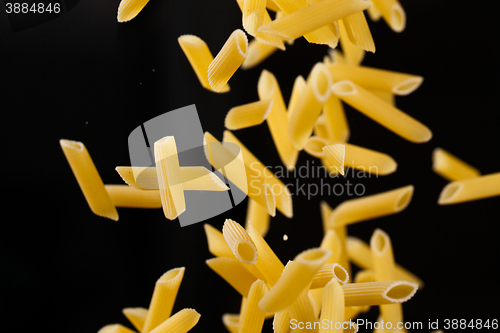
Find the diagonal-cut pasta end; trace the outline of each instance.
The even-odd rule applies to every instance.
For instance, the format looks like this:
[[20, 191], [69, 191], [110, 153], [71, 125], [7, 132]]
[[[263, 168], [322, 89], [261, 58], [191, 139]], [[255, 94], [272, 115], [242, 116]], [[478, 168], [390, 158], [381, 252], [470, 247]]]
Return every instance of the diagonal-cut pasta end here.
[[453, 199], [460, 193], [463, 188], [462, 184], [458, 182], [451, 182], [443, 188], [443, 189], [438, 200], [438, 204], [441, 205], [445, 205], [453, 203]]
[[409, 204], [411, 202], [414, 191], [414, 187], [413, 185], [409, 185], [403, 188], [402, 188], [400, 193], [395, 202], [394, 206], [394, 210], [395, 212], [399, 212], [405, 209]]
[[393, 4], [393, 5], [391, 9], [390, 16], [390, 26], [393, 31], [397, 32], [401, 32], [405, 29], [406, 23], [406, 15], [404, 10], [400, 4], [398, 3]]
[[258, 27], [262, 25], [262, 21], [257, 12], [255, 11], [254, 11], [248, 15], [243, 21], [243, 27], [248, 34], [254, 37], [257, 31]]
[[355, 86], [351, 81], [347, 80], [340, 80], [342, 81], [335, 82], [331, 87], [332, 92], [337, 95], [339, 96], [343, 96], [354, 95], [358, 92]]
[[223, 228], [223, 234], [227, 244], [228, 244], [236, 258], [245, 264], [250, 265], [257, 263], [257, 249], [253, 241], [244, 228], [238, 223], [230, 219], [226, 219]]
[[402, 96], [408, 95], [409, 94], [413, 92], [420, 87], [420, 86], [423, 82], [423, 77], [419, 76], [415, 77], [413, 77], [400, 83], [392, 88], [392, 92], [397, 95]]
[[393, 303], [402, 303], [407, 301], [412, 298], [415, 294], [418, 288], [418, 284], [405, 281], [396, 281], [388, 287], [383, 293], [382, 296], [386, 299]]
[[391, 245], [390, 239], [388, 235], [384, 231], [380, 229], [376, 229], [373, 234], [370, 240], [370, 247], [374, 252], [377, 256], [381, 256], [389, 250]]
[[341, 144], [333, 144], [335, 145], [331, 145], [323, 147], [323, 152], [324, 150], [325, 155], [337, 170], [339, 172], [343, 175], [344, 175], [344, 167], [345, 149], [345, 145]]
[[240, 323], [240, 315], [238, 314], [231, 314], [227, 313], [222, 316], [222, 321], [227, 330], [232, 333], [233, 332], [238, 332]]
[[123, 308], [122, 312], [132, 325], [136, 328], [139, 333], [143, 330], [144, 325], [148, 312], [148, 310], [144, 308], [138, 307], [136, 308]]
[[332, 266], [332, 271], [333, 277], [337, 279], [341, 284], [345, 284], [349, 282], [349, 275], [347, 271], [344, 267], [337, 263], [334, 263]]
[[126, 22], [131, 20], [136, 17], [139, 13], [145, 6], [149, 0], [122, 0], [119, 5], [117, 16], [118, 22]]

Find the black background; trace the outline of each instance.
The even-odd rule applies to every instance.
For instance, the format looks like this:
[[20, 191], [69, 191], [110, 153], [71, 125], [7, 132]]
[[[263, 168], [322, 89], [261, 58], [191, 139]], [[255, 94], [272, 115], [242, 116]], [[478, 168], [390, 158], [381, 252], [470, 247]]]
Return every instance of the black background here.
[[[195, 308], [202, 316], [193, 332], [224, 331], [220, 316], [239, 311], [240, 296], [203, 263], [209, 257], [202, 222], [182, 229], [176, 221], [166, 221], [161, 210], [119, 209], [120, 220], [116, 222], [92, 215], [58, 144], [60, 138], [82, 141], [86, 145], [105, 183], [122, 183], [114, 167], [129, 164], [127, 137], [132, 129], [159, 114], [195, 103], [204, 129], [221, 139], [225, 114], [231, 107], [257, 100], [256, 82], [263, 68], [275, 73], [287, 102], [296, 75], [307, 76], [312, 66], [326, 54], [327, 47], [308, 44], [302, 39], [250, 71], [239, 70], [230, 81], [231, 93], [219, 95], [202, 89], [175, 39], [182, 34], [194, 34], [205, 40], [215, 55], [233, 30], [241, 27], [241, 14], [235, 1], [151, 1], [132, 22], [120, 24], [115, 20], [119, 1], [81, 0], [74, 9], [51, 22], [13, 34], [5, 11], [0, 12], [0, 34], [3, 191], [7, 198], [3, 203], [0, 262], [0, 299], [3, 315], [2, 331], [34, 328], [55, 332], [97, 332], [101, 326], [115, 322], [130, 326], [121, 312], [123, 307], [148, 306], [155, 282], [166, 270], [185, 265], [186, 271], [174, 309]], [[391, 235], [396, 261], [420, 276], [427, 286], [404, 306], [405, 321], [424, 321], [449, 318], [498, 319], [498, 272], [499, 198], [495, 198], [449, 206], [437, 206], [437, 197], [447, 182], [431, 171], [431, 152], [441, 146], [486, 173], [500, 172], [497, 45], [499, 40], [498, 5], [467, 1], [402, 1], [408, 17], [406, 30], [400, 34], [392, 32], [383, 21], [370, 24], [378, 51], [365, 57], [364, 65], [423, 75], [425, 82], [415, 93], [396, 99], [397, 106], [430, 127], [435, 137], [428, 143], [412, 145], [354, 110], [346, 108], [352, 143], [390, 154], [398, 163], [398, 171], [386, 177], [349, 180], [364, 183], [367, 195], [410, 184], [416, 186], [412, 202], [403, 213], [349, 226], [349, 233], [368, 242], [374, 229], [380, 227]], [[323, 236], [318, 203], [324, 199], [333, 207], [350, 197], [298, 197], [294, 197], [295, 216], [291, 221], [277, 212], [266, 239], [284, 263], [306, 248], [318, 246]], [[280, 165], [267, 125], [234, 132], [266, 165]], [[244, 223], [246, 203], [207, 222], [220, 229], [226, 217]], [[305, 153], [300, 154], [298, 166], [314, 160]], [[377, 308], [361, 317], [376, 320]]]

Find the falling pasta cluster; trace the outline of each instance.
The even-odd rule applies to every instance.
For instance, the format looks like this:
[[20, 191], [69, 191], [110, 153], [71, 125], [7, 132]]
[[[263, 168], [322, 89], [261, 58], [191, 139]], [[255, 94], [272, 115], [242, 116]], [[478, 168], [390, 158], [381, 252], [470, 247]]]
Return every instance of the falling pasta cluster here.
[[[117, 207], [162, 208], [166, 218], [173, 220], [191, 207], [186, 206], [184, 191], [225, 191], [229, 189], [221, 175], [249, 196], [248, 207], [244, 225], [229, 219], [225, 221], [222, 232], [205, 223], [205, 230], [209, 251], [214, 257], [205, 263], [242, 296], [240, 313], [222, 315], [222, 321], [229, 332], [261, 332], [265, 319], [272, 318], [274, 332], [306, 331], [317, 332], [356, 332], [357, 327], [343, 325], [375, 305], [380, 309], [379, 322], [391, 323], [392, 328], [403, 322], [402, 303], [410, 299], [424, 284], [417, 276], [395, 263], [390, 236], [380, 229], [375, 230], [369, 244], [347, 234], [347, 225], [400, 212], [409, 205], [415, 188], [411, 185], [372, 195], [345, 201], [333, 209], [325, 202], [321, 203], [324, 237], [319, 247], [305, 250], [284, 265], [264, 239], [276, 210], [289, 218], [293, 217], [292, 195], [288, 189], [231, 131], [267, 123], [280, 159], [286, 168], [293, 170], [301, 149], [319, 159], [331, 174], [344, 174], [345, 167], [385, 175], [396, 172], [397, 162], [387, 154], [348, 143], [350, 131], [344, 112], [344, 102], [407, 141], [417, 143], [428, 142], [432, 136], [430, 129], [395, 106], [394, 97], [407, 95], [416, 90], [424, 80], [421, 76], [361, 66], [365, 52], [375, 52], [375, 46], [364, 13], [365, 9], [373, 21], [383, 19], [394, 32], [403, 32], [406, 22], [405, 12], [397, 0], [275, 0], [236, 0], [242, 12], [242, 29], [235, 29], [214, 59], [206, 43], [199, 36], [183, 35], [177, 40], [203, 88], [224, 94], [231, 90], [228, 81], [239, 68], [250, 69], [302, 36], [310, 43], [328, 45], [332, 50], [313, 67], [307, 79], [297, 76], [287, 105], [284, 101], [277, 78], [264, 69], [257, 83], [259, 101], [234, 107], [227, 113], [222, 143], [207, 131], [204, 136], [204, 154], [215, 171], [199, 166], [179, 166], [175, 137], [168, 135], [154, 143], [155, 167], [120, 166], [115, 168], [127, 185], [104, 185], [83, 143], [67, 140], [59, 142], [92, 212], [118, 221]], [[149, 308], [127, 308], [122, 311], [139, 333], [187, 333], [198, 321], [201, 315], [192, 309], [184, 309], [171, 316], [172, 308], [185, 271], [183, 267], [169, 270], [157, 281]], [[451, 182], [442, 191], [438, 204], [452, 204], [500, 195], [500, 173], [481, 176], [480, 171], [438, 147], [433, 154], [433, 170]], [[134, 18], [149, 1], [145, 0], [122, 0], [118, 10], [118, 22], [125, 22]], [[99, 333], [127, 333], [133, 331], [120, 324], [104, 326]], [[352, 277], [351, 263], [362, 269]], [[276, 12], [274, 21], [268, 12]], [[249, 44], [247, 34], [255, 38]], [[339, 43], [343, 52], [336, 49]]]

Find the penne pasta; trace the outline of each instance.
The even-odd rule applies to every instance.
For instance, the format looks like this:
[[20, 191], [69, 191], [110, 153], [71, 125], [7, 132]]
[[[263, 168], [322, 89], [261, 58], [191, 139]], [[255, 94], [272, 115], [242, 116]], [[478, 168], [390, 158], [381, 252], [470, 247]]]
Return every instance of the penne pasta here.
[[342, 325], [344, 322], [344, 293], [342, 288], [339, 282], [335, 279], [331, 279], [331, 281], [327, 283], [324, 289], [323, 296], [323, 300], [320, 321], [322, 323], [326, 321], [330, 323], [326, 328], [322, 325], [319, 331], [321, 333], [343, 333]]
[[298, 156], [298, 152], [291, 140], [288, 131], [288, 117], [285, 104], [276, 77], [271, 73], [266, 70], [263, 70], [258, 82], [258, 94], [260, 100], [273, 99], [273, 104], [271, 112], [266, 120], [275, 145], [281, 160], [286, 167], [290, 170], [294, 169]]
[[251, 265], [255, 264], [257, 261], [257, 256], [258, 256], [256, 247], [251, 238], [243, 227], [238, 223], [230, 219], [226, 219], [223, 228], [223, 235], [226, 241], [232, 252], [237, 259], [244, 264]]
[[379, 9], [372, 3], [372, 7], [371, 5], [367, 10], [368, 14], [369, 14], [370, 18], [373, 22], [377, 22], [381, 19], [382, 15]]
[[119, 324], [110, 324], [112, 325], [107, 325], [101, 328], [98, 332], [99, 333], [135, 333], [134, 331], [126, 327]]
[[325, 235], [328, 233], [329, 227], [328, 223], [330, 214], [333, 210], [328, 204], [326, 201], [321, 201], [320, 205], [321, 217], [322, 219], [323, 231]]
[[248, 34], [255, 36], [257, 30], [263, 23], [264, 17], [264, 13], [268, 11], [266, 11], [267, 0], [244, 0], [243, 4], [242, 17], [242, 23], [243, 27]]
[[269, 99], [270, 100], [264, 100], [251, 103], [235, 107], [230, 110], [226, 116], [225, 121], [225, 127], [230, 130], [236, 130], [249, 127], [255, 126], [263, 123], [267, 118], [272, 108], [273, 100]]
[[360, 66], [356, 66], [338, 63], [334, 63], [327, 66], [334, 81], [349, 80], [365, 88], [402, 96], [410, 94], [420, 87], [423, 81], [423, 77], [421, 76], [368, 67]]
[[436, 148], [433, 152], [432, 158], [433, 166], [432, 164], [433, 171], [449, 181], [455, 181], [464, 179], [473, 178], [477, 177], [481, 175], [480, 171], [458, 158], [441, 148]]
[[136, 307], [138, 308], [125, 308], [121, 311], [129, 321], [136, 329], [139, 333], [143, 330], [144, 324], [147, 316], [148, 310], [144, 308]]
[[248, 296], [242, 312], [240, 316], [239, 328], [238, 333], [261, 333], [266, 313], [261, 310], [258, 305], [260, 300], [265, 296], [268, 291], [265, 283], [261, 280], [256, 280], [252, 285], [248, 293]]
[[355, 283], [351, 283], [343, 285], [342, 288], [344, 292], [345, 305], [346, 307], [357, 306], [376, 305], [400, 303], [405, 302], [411, 298], [417, 292], [417, 285], [413, 283], [405, 281], [380, 281], [382, 282]]
[[226, 242], [224, 237], [222, 233], [218, 230], [212, 226], [208, 224], [204, 224], [204, 228], [210, 253], [217, 257], [222, 257], [233, 258], [234, 255], [231, 249]]
[[156, 283], [149, 307], [147, 315], [142, 332], [145, 333], [153, 332], [156, 328], [170, 317], [175, 300], [184, 275], [185, 268], [183, 267], [172, 269], [163, 274]]
[[189, 331], [196, 325], [199, 320], [201, 315], [197, 311], [193, 309], [183, 309], [178, 312], [166, 320], [152, 331], [150, 333], [185, 333]]
[[215, 272], [220, 276], [227, 282], [237, 291], [244, 297], [247, 297], [251, 286], [257, 279], [256, 277], [249, 272], [241, 262], [236, 259], [220, 257], [221, 258], [214, 258], [206, 260], [206, 264]]
[[373, 0], [373, 3], [380, 12], [382, 16], [391, 29], [396, 32], [401, 32], [405, 29], [406, 23], [406, 15], [404, 10], [398, 0]]
[[276, 333], [288, 333], [291, 331], [290, 324], [290, 318], [289, 314], [287, 310], [283, 310], [275, 313], [273, 321], [273, 332]]
[[[313, 306], [309, 297], [307, 287], [299, 294], [287, 309], [289, 315], [291, 320], [295, 320], [297, 322], [308, 323], [312, 323], [317, 322], [317, 318], [314, 311]], [[301, 329], [299, 328], [294, 331], [299, 332], [317, 332], [317, 329], [311, 329], [313, 330], [305, 329]], [[291, 264], [296, 264], [293, 262], [289, 262], [285, 268], [285, 272], [289, 268]]]
[[301, 292], [307, 288], [316, 273], [331, 255], [330, 251], [322, 249], [314, 248], [303, 252], [296, 256], [293, 263], [289, 269], [285, 270], [277, 282], [270, 289], [269, 293], [260, 301], [259, 305], [262, 310], [268, 312], [276, 312], [284, 309], [291, 305], [294, 300], [299, 296]]
[[289, 118], [292, 116], [292, 113], [295, 108], [296, 105], [299, 100], [301, 95], [302, 95], [307, 84], [303, 76], [300, 75], [296, 77], [292, 90], [290, 99], [288, 105], [287, 113]]
[[333, 167], [341, 174], [344, 175], [344, 169], [345, 149], [345, 145], [341, 144], [334, 144], [332, 145], [328, 145], [323, 147], [323, 150], [327, 159], [331, 162]]
[[219, 92], [223, 91], [226, 84], [243, 62], [247, 56], [248, 42], [246, 35], [242, 30], [236, 29], [230, 36], [217, 55], [208, 67], [208, 81], [211, 88], [216, 91]]
[[325, 137], [335, 142], [339, 141], [342, 142], [347, 142], [350, 136], [350, 131], [345, 114], [343, 106], [340, 100], [335, 95], [331, 94], [327, 101], [325, 103], [323, 107], [323, 113], [325, 122], [325, 126], [327, 131], [327, 136]]
[[395, 99], [395, 95], [394, 94], [378, 90], [372, 89], [366, 89], [370, 92], [394, 107], [396, 107]]
[[409, 141], [417, 143], [428, 142], [432, 137], [432, 132], [424, 125], [400, 110], [387, 103], [372, 93], [349, 80], [343, 80], [333, 84], [331, 88], [334, 94], [345, 102], [383, 126]]
[[243, 69], [249, 69], [255, 67], [261, 63], [279, 49], [272, 45], [267, 44], [263, 43], [256, 39], [254, 39], [249, 43], [248, 50], [248, 54], [245, 60], [240, 67]]
[[292, 111], [288, 128], [292, 143], [297, 149], [302, 150], [305, 145], [307, 140], [312, 134], [315, 122], [320, 114], [324, 104], [330, 95], [330, 87], [332, 83], [331, 77], [326, 67], [321, 63], [317, 63], [313, 68], [307, 80], [307, 84], [297, 103]]
[[293, 40], [319, 28], [338, 20], [345, 16], [367, 9], [371, 5], [367, 2], [362, 0], [323, 0], [314, 4], [296, 11], [262, 26], [257, 30], [268, 33], [285, 40]]
[[320, 246], [321, 249], [329, 250], [332, 253], [325, 263], [326, 264], [337, 263], [340, 259], [342, 251], [342, 245], [341, 240], [336, 231], [332, 229], [329, 230], [327, 229]]
[[310, 289], [324, 288], [332, 279], [338, 280], [341, 284], [345, 284], [349, 282], [349, 275], [343, 267], [337, 263], [331, 264], [326, 264], [321, 267], [314, 276], [311, 284]]
[[105, 185], [106, 190], [110, 196], [111, 199], [115, 207], [138, 208], [161, 208], [162, 206], [159, 191], [155, 190], [147, 191], [142, 191], [127, 185]]
[[256, 230], [257, 230], [262, 237], [265, 237], [269, 229], [270, 219], [270, 215], [253, 200], [249, 198], [247, 211], [245, 228], [248, 229], [248, 223], [251, 222]]
[[222, 321], [227, 330], [231, 333], [238, 333], [239, 327], [239, 321], [240, 315], [236, 314], [224, 314], [222, 317]]
[[61, 139], [60, 145], [74, 175], [85, 198], [90, 208], [94, 214], [117, 221], [118, 219], [118, 213], [114, 204], [106, 189], [102, 180], [85, 146], [82, 142]]
[[167, 219], [173, 220], [186, 210], [185, 200], [177, 152], [175, 140], [173, 136], [167, 136], [155, 142], [154, 147], [154, 151], [159, 190], [161, 200], [164, 213]]
[[353, 199], [345, 201], [336, 207], [330, 216], [329, 222], [329, 226], [336, 227], [350, 224], [400, 212], [408, 206], [412, 198], [414, 189], [412, 185], [407, 186], [373, 195]]
[[333, 63], [345, 63], [350, 65], [357, 66], [361, 63], [365, 56], [365, 52], [362, 48], [355, 44], [349, 39], [346, 27], [343, 19], [338, 20], [338, 25], [340, 33], [340, 43], [344, 57], [341, 57], [338, 51], [334, 53], [335, 59], [332, 57]]
[[118, 10], [117, 17], [117, 22], [126, 22], [131, 20], [136, 17], [149, 1], [150, 0], [121, 0]]
[[268, 9], [275, 12], [279, 12], [280, 10], [280, 9], [273, 0], [267, 0], [266, 7]]
[[468, 179], [459, 180], [450, 183], [444, 187], [440, 195], [438, 202], [439, 205], [447, 205], [482, 199], [500, 195], [500, 172], [498, 173], [490, 174]]
[[[213, 61], [213, 56], [205, 42], [199, 37], [192, 35], [183, 35], [178, 38], [178, 42], [181, 48], [189, 62], [202, 86], [207, 90], [214, 91], [209, 83], [207, 74], [210, 63]], [[229, 85], [225, 84], [217, 92], [223, 93], [231, 91]]]
[[374, 53], [375, 51], [375, 45], [369, 28], [365, 17], [363, 12], [361, 11], [346, 16], [341, 19], [344, 24], [347, 35], [351, 42], [366, 51]]

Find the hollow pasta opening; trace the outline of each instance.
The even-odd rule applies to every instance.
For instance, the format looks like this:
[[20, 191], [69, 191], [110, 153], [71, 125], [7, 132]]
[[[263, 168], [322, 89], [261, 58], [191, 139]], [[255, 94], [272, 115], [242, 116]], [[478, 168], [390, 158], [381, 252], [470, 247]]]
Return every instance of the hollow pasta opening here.
[[396, 211], [400, 211], [406, 208], [409, 204], [412, 198], [413, 192], [413, 185], [406, 190], [401, 193], [400, 194], [395, 203], [394, 210]]
[[391, 10], [390, 19], [390, 23], [393, 30], [397, 32], [401, 32], [404, 30], [406, 23], [406, 16], [403, 8], [398, 4], [394, 4]]
[[357, 93], [357, 89], [356, 88], [352, 82], [347, 80], [343, 80], [333, 84], [331, 88], [334, 93], [341, 96], [352, 95]]
[[253, 262], [256, 258], [256, 253], [250, 244], [249, 244], [245, 242], [240, 242], [238, 245], [237, 250], [240, 257], [245, 261], [249, 262]]

